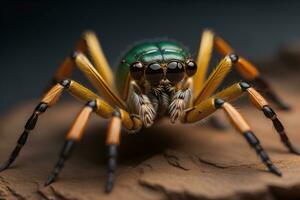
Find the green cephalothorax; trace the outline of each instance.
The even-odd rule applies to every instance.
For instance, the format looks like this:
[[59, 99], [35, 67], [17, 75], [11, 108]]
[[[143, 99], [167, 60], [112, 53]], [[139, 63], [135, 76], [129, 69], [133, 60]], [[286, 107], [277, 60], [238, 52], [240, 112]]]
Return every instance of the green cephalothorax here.
[[131, 78], [134, 79], [139, 84], [141, 81], [145, 82], [145, 81], [151, 85], [157, 85], [163, 80], [167, 80], [173, 84], [177, 83], [182, 80], [186, 76], [192, 76], [196, 71], [196, 64], [192, 61], [190, 53], [180, 44], [176, 42], [172, 41], [157, 41], [153, 42], [146, 42], [136, 45], [127, 52], [122, 58], [117, 70], [116, 77], [118, 92], [122, 92], [128, 76], [130, 74]]

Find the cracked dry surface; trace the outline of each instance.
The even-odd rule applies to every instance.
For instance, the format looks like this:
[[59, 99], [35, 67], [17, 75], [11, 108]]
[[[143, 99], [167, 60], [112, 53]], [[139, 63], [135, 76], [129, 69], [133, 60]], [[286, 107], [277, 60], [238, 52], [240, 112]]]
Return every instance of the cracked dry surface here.
[[[106, 121], [93, 116], [91, 120], [81, 143], [77, 145], [71, 157], [67, 162], [58, 179], [50, 187], [43, 187], [43, 183], [51, 171], [56, 161], [68, 129], [83, 105], [73, 102], [62, 102], [56, 107], [52, 108], [41, 117], [36, 129], [31, 133], [28, 142], [17, 160], [10, 169], [0, 173], [0, 199], [25, 200], [29, 199], [64, 200], [76, 199], [80, 200], [115, 199], [144, 199], [148, 200], [163, 199], [177, 200], [194, 199], [270, 199], [300, 199], [300, 157], [289, 153], [281, 143], [271, 124], [260, 112], [238, 103], [238, 109], [245, 115], [273, 161], [283, 173], [283, 177], [279, 178], [267, 172], [264, 166], [257, 157], [254, 151], [250, 149], [244, 138], [231, 128], [224, 131], [216, 130], [203, 123], [196, 125], [190, 125], [170, 124], [168, 119], [163, 121], [153, 128], [144, 130], [140, 133], [123, 136], [120, 151], [119, 167], [115, 187], [112, 193], [108, 195], [103, 193], [106, 169], [105, 164], [105, 155], [104, 138], [106, 127]], [[4, 161], [9, 154], [22, 130], [25, 121], [35, 106], [34, 103], [25, 103], [16, 107], [1, 117], [0, 136], [0, 160]], [[286, 126], [289, 135], [294, 143], [300, 146], [300, 126], [299, 122], [300, 108], [297, 104], [300, 97], [298, 80], [291, 78], [295, 83], [274, 80], [276, 87], [293, 107], [293, 111], [288, 113], [278, 111], [278, 115]], [[295, 88], [287, 87], [294, 84]]]

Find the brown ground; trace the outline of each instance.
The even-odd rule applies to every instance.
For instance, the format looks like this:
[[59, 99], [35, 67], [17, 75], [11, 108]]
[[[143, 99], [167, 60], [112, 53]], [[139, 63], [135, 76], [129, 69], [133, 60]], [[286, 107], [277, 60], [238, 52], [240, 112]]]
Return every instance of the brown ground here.
[[[124, 136], [122, 140], [120, 162], [117, 179], [113, 192], [108, 195], [103, 193], [106, 169], [104, 141], [105, 123], [96, 116], [92, 118], [83, 140], [76, 148], [56, 182], [47, 188], [42, 186], [57, 160], [65, 135], [81, 105], [77, 103], [63, 102], [43, 115], [20, 156], [10, 169], [0, 174], [0, 199], [15, 199], [19, 200], [30, 199], [81, 199], [128, 199], [132, 200], [137, 199], [235, 199], [263, 199], [300, 198], [300, 157], [289, 153], [280, 142], [278, 137], [270, 122], [259, 112], [248, 106], [238, 106], [239, 110], [245, 115], [257, 135], [275, 163], [284, 174], [282, 178], [277, 177], [267, 172], [264, 166], [243, 138], [231, 128], [225, 131], [219, 131], [204, 124], [198, 125], [171, 125], [166, 121], [154, 128], [146, 130], [138, 134]], [[298, 101], [300, 97], [300, 81], [296, 75], [282, 74], [281, 79], [273, 79], [276, 88], [286, 100], [293, 106], [293, 110], [289, 112], [278, 112], [287, 129], [292, 141], [300, 146], [300, 107]], [[5, 161], [21, 131], [25, 121], [34, 107], [36, 102], [19, 105], [2, 117], [0, 129], [1, 138], [0, 145], [0, 160]]]

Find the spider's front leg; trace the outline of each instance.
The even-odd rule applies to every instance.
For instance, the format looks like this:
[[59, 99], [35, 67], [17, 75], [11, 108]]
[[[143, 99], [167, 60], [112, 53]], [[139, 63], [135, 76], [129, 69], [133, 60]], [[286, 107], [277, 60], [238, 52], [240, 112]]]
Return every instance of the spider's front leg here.
[[266, 166], [269, 170], [271, 172], [281, 177], [281, 172], [278, 170], [270, 159], [268, 155], [261, 145], [258, 139], [253, 132], [248, 124], [242, 116], [231, 104], [227, 102], [222, 99], [216, 97], [212, 97], [197, 105], [190, 108], [186, 110], [184, 115], [181, 120], [185, 123], [190, 123], [198, 121], [203, 119], [207, 117], [216, 111], [216, 110], [221, 109], [225, 112], [231, 123], [245, 138], [249, 144], [256, 152]]

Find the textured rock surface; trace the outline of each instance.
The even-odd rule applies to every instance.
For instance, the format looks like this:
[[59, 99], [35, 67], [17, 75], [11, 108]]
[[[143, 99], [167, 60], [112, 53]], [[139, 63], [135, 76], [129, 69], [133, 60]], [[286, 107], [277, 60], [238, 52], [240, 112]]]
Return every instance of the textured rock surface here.
[[[105, 121], [93, 116], [82, 141], [76, 148], [56, 182], [47, 188], [42, 186], [57, 160], [65, 135], [81, 105], [73, 102], [62, 102], [42, 116], [36, 128], [30, 136], [28, 143], [17, 160], [10, 169], [0, 173], [0, 199], [15, 199], [19, 200], [30, 199], [78, 199], [82, 200], [105, 199], [145, 199], [149, 200], [160, 199], [261, 199], [300, 198], [300, 157], [290, 154], [280, 142], [278, 136], [272, 127], [271, 122], [264, 118], [263, 114], [249, 106], [238, 104], [238, 108], [246, 117], [274, 162], [284, 174], [282, 178], [277, 177], [268, 172], [244, 139], [232, 128], [222, 131], [215, 130], [204, 123], [185, 126], [179, 124], [171, 125], [168, 121], [164, 121], [155, 127], [134, 135], [125, 135], [122, 139], [120, 162], [117, 179], [113, 192], [107, 196], [103, 192], [105, 177], [105, 149], [104, 145]], [[299, 121], [300, 111], [299, 101], [300, 97], [300, 82], [296, 74], [292, 76], [282, 74], [288, 78], [273, 79], [276, 88], [286, 100], [293, 106], [293, 110], [289, 112], [278, 112], [279, 116], [285, 124], [292, 141], [300, 146], [300, 125]], [[1, 117], [0, 136], [0, 160], [3, 161], [7, 158], [19, 135], [26, 119], [30, 114], [35, 103], [25, 103], [16, 107]]]

